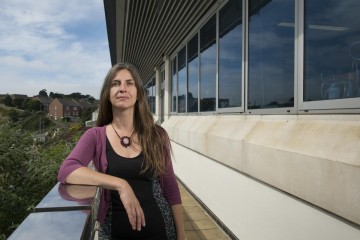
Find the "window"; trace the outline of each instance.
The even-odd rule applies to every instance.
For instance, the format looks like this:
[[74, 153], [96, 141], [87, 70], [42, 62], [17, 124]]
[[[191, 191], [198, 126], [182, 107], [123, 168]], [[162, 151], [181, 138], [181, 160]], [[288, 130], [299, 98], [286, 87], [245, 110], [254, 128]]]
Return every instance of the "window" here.
[[215, 15], [208, 20], [208, 21], [200, 30], [200, 112], [212, 111], [216, 111], [216, 17]]
[[177, 110], [176, 105], [177, 107], [177, 68], [176, 64], [177, 62], [175, 57], [171, 62], [171, 86], [172, 90], [171, 91], [172, 95], [171, 102], [172, 102], [171, 106], [171, 110], [172, 112], [176, 112]]
[[219, 79], [218, 108], [240, 107], [242, 104], [242, 63], [242, 0], [230, 0], [219, 12]]
[[186, 111], [186, 99], [187, 87], [186, 82], [187, 84], [186, 63], [186, 46], [185, 46], [179, 51], [178, 56], [178, 113], [185, 113]]
[[188, 112], [198, 112], [198, 82], [199, 68], [198, 47], [198, 35], [196, 34], [188, 43], [188, 53], [187, 57], [188, 71], [188, 87], [187, 100]]
[[[303, 96], [304, 102], [341, 99], [360, 98], [359, 63], [360, 65], [360, 27], [359, 23], [360, 19], [360, 6], [359, 1], [353, 0], [344, 0], [340, 1], [334, 0], [321, 0], [313, 1], [305, 0], [304, 27], [304, 69]], [[345, 103], [339, 105], [345, 107]]]
[[249, 2], [249, 49], [248, 60], [249, 64], [248, 71], [248, 109], [260, 109], [290, 107], [294, 107], [294, 44], [295, 0], [275, 0], [271, 1], [255, 0]]

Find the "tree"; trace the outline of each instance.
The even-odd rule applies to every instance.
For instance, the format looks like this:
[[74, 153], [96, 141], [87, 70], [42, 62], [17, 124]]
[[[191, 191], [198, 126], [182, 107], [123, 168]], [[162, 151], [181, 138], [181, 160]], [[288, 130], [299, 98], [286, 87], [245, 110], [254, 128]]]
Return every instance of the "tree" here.
[[68, 95], [67, 96], [67, 97], [75, 99], [82, 99], [84, 97], [81, 93], [77, 92], [73, 93], [72, 93]]
[[11, 99], [10, 95], [7, 94], [4, 99], [3, 101], [4, 105], [9, 106], [13, 106], [12, 101], [12, 97]]
[[64, 98], [64, 94], [58, 93], [54, 93], [52, 97], [53, 99], [58, 98]]
[[[10, 235], [16, 228], [34, 208], [46, 195], [57, 182], [57, 173], [60, 165], [63, 160], [69, 153], [71, 149], [69, 146], [74, 146], [78, 138], [69, 137], [65, 137], [65, 134], [61, 132], [57, 134], [58, 137], [49, 144], [37, 144], [33, 139], [31, 132], [22, 129], [20, 123], [16, 124], [7, 123], [0, 125], [0, 222], [0, 239]], [[75, 132], [71, 132], [71, 136], [77, 136], [84, 130], [77, 128]]]
[[0, 197], [1, 201], [0, 208], [0, 232], [6, 234], [13, 231], [13, 230], [22, 220], [28, 213], [27, 208], [32, 203], [31, 194], [26, 194], [29, 190], [26, 181], [28, 177], [28, 163], [33, 157], [33, 153], [31, 150], [32, 139], [30, 134], [21, 130], [19, 125], [9, 124], [4, 124], [0, 126]]
[[88, 109], [84, 109], [81, 114], [81, 120], [84, 122], [91, 119], [93, 110], [92, 108], [86, 108]]
[[47, 128], [51, 123], [51, 121], [42, 113], [37, 112], [39, 113], [35, 114], [34, 114], [24, 119], [23, 118], [21, 122], [22, 124], [22, 128], [26, 130], [35, 132], [36, 131], [41, 131]]
[[23, 98], [16, 98], [14, 99], [13, 100], [13, 106], [20, 109], [22, 108], [24, 100]]
[[9, 110], [8, 113], [9, 118], [11, 122], [15, 122], [14, 123], [19, 121], [20, 113], [19, 115], [18, 111], [12, 108], [12, 109]]
[[94, 103], [95, 102], [95, 98], [90, 95], [87, 95], [85, 96], [87, 100], [91, 103]]
[[39, 100], [35, 99], [26, 99], [23, 104], [24, 104], [24, 107], [23, 108], [27, 110], [34, 111], [39, 111], [41, 106], [41, 102]]
[[39, 91], [39, 96], [41, 96], [48, 97], [47, 90], [45, 89], [41, 89], [43, 90]]

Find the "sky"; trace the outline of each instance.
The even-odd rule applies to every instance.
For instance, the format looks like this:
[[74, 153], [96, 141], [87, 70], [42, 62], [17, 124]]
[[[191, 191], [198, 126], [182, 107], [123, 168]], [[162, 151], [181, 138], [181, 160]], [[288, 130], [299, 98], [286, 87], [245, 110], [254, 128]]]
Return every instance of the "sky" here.
[[0, 94], [25, 94], [29, 96], [35, 96], [44, 88], [49, 95], [50, 92], [68, 94], [79, 92], [84, 95], [88, 94], [98, 99], [104, 78], [111, 65], [107, 35], [103, 0], [0, 0]]

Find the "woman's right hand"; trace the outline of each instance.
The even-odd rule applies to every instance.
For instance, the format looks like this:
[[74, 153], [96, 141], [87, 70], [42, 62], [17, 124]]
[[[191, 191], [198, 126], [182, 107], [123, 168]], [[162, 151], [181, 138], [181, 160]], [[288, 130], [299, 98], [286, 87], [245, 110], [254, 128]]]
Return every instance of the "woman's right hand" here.
[[121, 200], [127, 213], [129, 220], [130, 223], [133, 229], [133, 230], [137, 230], [140, 231], [141, 227], [145, 227], [145, 217], [142, 209], [139, 202], [134, 193], [131, 187], [128, 183], [127, 181], [123, 180], [120, 188], [116, 190], [119, 192], [120, 200]]

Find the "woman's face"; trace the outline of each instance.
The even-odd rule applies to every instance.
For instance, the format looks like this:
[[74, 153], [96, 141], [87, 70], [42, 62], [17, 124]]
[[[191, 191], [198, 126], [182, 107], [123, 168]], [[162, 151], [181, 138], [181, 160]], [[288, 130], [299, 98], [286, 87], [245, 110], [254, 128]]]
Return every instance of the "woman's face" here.
[[124, 110], [129, 108], [133, 108], [136, 102], [137, 98], [137, 89], [132, 75], [127, 69], [123, 69], [119, 71], [118, 71], [115, 76], [111, 83], [110, 94], [109, 99], [113, 107], [118, 108]]

